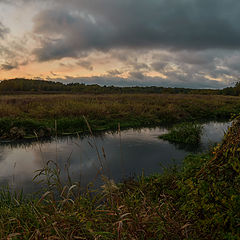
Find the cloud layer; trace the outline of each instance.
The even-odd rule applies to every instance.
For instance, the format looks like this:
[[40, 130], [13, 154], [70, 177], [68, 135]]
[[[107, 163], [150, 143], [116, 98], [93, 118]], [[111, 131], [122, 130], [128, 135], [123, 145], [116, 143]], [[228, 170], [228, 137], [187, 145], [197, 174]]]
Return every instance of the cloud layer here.
[[212, 0], [208, 1], [194, 0], [128, 0], [115, 1], [111, 0], [91, 1], [83, 0], [81, 1], [70, 1], [67, 3], [58, 4], [54, 9], [49, 9], [41, 12], [35, 17], [34, 22], [35, 23], [34, 32], [44, 37], [41, 47], [35, 50], [35, 53], [41, 61], [66, 57], [76, 57], [80, 53], [94, 49], [105, 51], [114, 48], [167, 48], [173, 50], [198, 50], [215, 48], [226, 49], [239, 49], [240, 45], [240, 30], [239, 26], [240, 18], [239, 12], [240, 8], [240, 2], [237, 0]]
[[4, 39], [7, 34], [9, 33], [9, 29], [7, 28], [0, 22], [0, 38], [3, 39]]
[[[34, 42], [31, 53], [37, 63], [54, 62], [58, 61], [60, 66], [68, 70], [78, 68], [91, 74], [93, 82], [104, 82], [103, 77], [111, 84], [115, 81], [116, 85], [120, 83], [146, 85], [161, 85], [195, 87], [222, 87], [237, 81], [240, 74], [240, 29], [239, 25], [240, 19], [240, 0], [234, 0], [106, 0], [44, 0], [40, 1], [32, 0], [21, 0], [17, 2], [12, 0], [0, 0], [0, 4], [4, 2], [17, 8], [24, 5], [32, 7], [34, 14], [32, 21], [32, 30], [29, 34]], [[23, 64], [16, 60], [8, 58], [1, 66], [2, 70], [10, 71]], [[4, 39], [9, 32], [8, 28], [3, 26], [0, 21], [0, 39]], [[85, 78], [74, 76], [67, 79], [84, 80], [89, 82], [91, 78]], [[57, 69], [50, 69], [49, 74], [55, 77]], [[100, 72], [96, 78], [95, 71]], [[118, 79], [127, 79], [127, 82]]]

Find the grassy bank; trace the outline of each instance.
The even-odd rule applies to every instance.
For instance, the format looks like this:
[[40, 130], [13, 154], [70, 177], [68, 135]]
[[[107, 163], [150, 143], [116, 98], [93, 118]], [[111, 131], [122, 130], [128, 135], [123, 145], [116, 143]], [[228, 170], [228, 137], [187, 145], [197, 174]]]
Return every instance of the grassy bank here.
[[147, 177], [142, 176], [135, 180], [129, 180], [117, 185], [112, 181], [104, 179], [102, 190], [97, 192], [88, 191], [80, 194], [78, 190], [78, 184], [71, 183], [67, 186], [61, 185], [58, 179], [58, 172], [52, 172], [50, 168], [42, 173], [52, 177], [46, 179], [48, 183], [48, 188], [42, 197], [35, 199], [25, 198], [20, 195], [14, 195], [3, 189], [0, 193], [0, 238], [19, 239], [122, 239], [219, 239], [239, 239], [240, 233], [240, 134], [240, 120], [236, 120], [221, 143], [210, 154], [188, 156], [180, 170], [174, 167], [167, 170], [164, 174]]
[[56, 131], [60, 134], [66, 134], [87, 131], [87, 127], [83, 118], [84, 115], [92, 126], [93, 131], [110, 130], [116, 130], [119, 122], [122, 128], [133, 127], [154, 126], [169, 123], [184, 121], [191, 121], [203, 119], [210, 119], [229, 118], [231, 114], [240, 112], [240, 97], [220, 96], [187, 95], [149, 94], [115, 94], [113, 95], [34, 95], [4, 96], [0, 96], [0, 138], [13, 138], [35, 137], [37, 134], [39, 137], [55, 135]]
[[191, 123], [182, 123], [173, 126], [169, 133], [159, 136], [160, 139], [166, 140], [170, 142], [177, 143], [181, 143], [191, 145], [198, 145], [200, 142], [202, 130], [203, 127], [199, 124]]

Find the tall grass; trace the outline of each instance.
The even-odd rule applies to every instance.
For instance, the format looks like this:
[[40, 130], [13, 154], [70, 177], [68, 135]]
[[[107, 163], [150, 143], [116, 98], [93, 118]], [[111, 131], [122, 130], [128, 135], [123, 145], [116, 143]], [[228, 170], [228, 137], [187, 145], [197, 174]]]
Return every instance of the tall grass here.
[[118, 123], [122, 124], [120, 128], [131, 127], [151, 126], [182, 121], [192, 121], [202, 119], [210, 119], [229, 118], [231, 114], [240, 112], [240, 97], [220, 96], [186, 95], [134, 94], [128, 94], [124, 95], [118, 94], [113, 95], [37, 95], [3, 96], [0, 97], [0, 138], [14, 138], [35, 137], [34, 130], [39, 135], [48, 137], [55, 134], [55, 119], [58, 123], [58, 134], [65, 134], [86, 132], [88, 130], [82, 115], [86, 116], [88, 119], [93, 131], [110, 130], [117, 130]]
[[170, 131], [169, 133], [159, 136], [159, 138], [165, 140], [176, 143], [182, 143], [192, 145], [198, 145], [200, 142], [202, 130], [203, 127], [199, 124], [193, 123], [189, 122], [191, 123], [183, 123], [175, 125]]
[[49, 118], [54, 119], [85, 116], [89, 119], [120, 119], [131, 116], [139, 116], [149, 118], [147, 119], [162, 118], [168, 120], [181, 120], [184, 118], [198, 118], [228, 114], [235, 111], [240, 108], [239, 97], [221, 96], [212, 95], [207, 96], [199, 95], [183, 95], [179, 94], [175, 95], [145, 94], [129, 94], [123, 95], [119, 94], [107, 95], [49, 95], [36, 95], [0, 96], [0, 117], [7, 117], [41, 119], [45, 119]]
[[[154, 175], [149, 177], [139, 176], [137, 180], [130, 180], [117, 184], [112, 180], [103, 176], [105, 172], [101, 171], [103, 181], [101, 190], [94, 190], [88, 187], [84, 192], [79, 183], [71, 181], [69, 173], [67, 175], [67, 180], [63, 182], [57, 162], [49, 161], [37, 172], [36, 177], [40, 179], [44, 192], [40, 197], [36, 198], [24, 196], [20, 193], [16, 194], [7, 189], [0, 190], [0, 239], [102, 239], [106, 240], [125, 239], [217, 239], [237, 239], [240, 234], [239, 223], [240, 204], [239, 151], [240, 125], [238, 120], [229, 131], [222, 144], [215, 149], [213, 154], [190, 156], [186, 158], [183, 166], [180, 170], [174, 167], [167, 170], [161, 175]], [[93, 138], [93, 145], [98, 153], [100, 168], [104, 168], [104, 150], [100, 151]], [[92, 133], [89, 122], [87, 122], [88, 130]]]
[[[172, 204], [171, 196], [164, 193], [161, 197], [161, 191], [157, 190], [159, 182], [161, 177], [157, 176], [151, 178], [139, 177], [138, 181], [128, 181], [123, 184], [116, 185], [113, 181], [103, 176], [103, 181], [102, 190], [94, 191], [90, 189], [82, 193], [77, 183], [62, 185], [59, 174], [62, 174], [52, 165], [48, 164], [45, 169], [40, 170], [38, 177], [43, 175], [47, 178], [45, 192], [39, 199], [17, 198], [8, 191], [2, 191], [2, 196], [0, 193], [0, 237], [12, 239], [177, 239], [187, 236], [184, 231], [186, 223], [182, 222], [183, 216]], [[172, 182], [170, 186], [172, 190], [176, 188], [176, 183]], [[168, 177], [172, 176], [176, 179], [175, 173], [169, 173]], [[167, 189], [166, 181], [162, 186]], [[2, 203], [6, 200], [6, 204]]]
[[[139, 176], [137, 180], [129, 180], [116, 185], [113, 181], [103, 177], [102, 190], [89, 190], [82, 192], [77, 183], [63, 185], [58, 179], [59, 171], [55, 171], [54, 167], [41, 172], [46, 172], [51, 175], [49, 184], [43, 195], [37, 199], [24, 197], [12, 194], [8, 190], [0, 192], [0, 239], [105, 239], [109, 240], [122, 239], [195, 239], [238, 239], [240, 232], [238, 225], [239, 213], [239, 196], [240, 192], [238, 187], [239, 179], [231, 175], [235, 171], [228, 165], [224, 167], [228, 169], [223, 178], [209, 172], [211, 168], [216, 170], [217, 166], [211, 166], [212, 159], [216, 156], [208, 155], [193, 155], [186, 158], [183, 169], [170, 168], [161, 175], [154, 175], [149, 177]], [[223, 187], [225, 183], [225, 191], [215, 186]], [[229, 185], [234, 178], [234, 186]], [[215, 187], [210, 191], [208, 186]], [[207, 174], [203, 171], [207, 166]]]

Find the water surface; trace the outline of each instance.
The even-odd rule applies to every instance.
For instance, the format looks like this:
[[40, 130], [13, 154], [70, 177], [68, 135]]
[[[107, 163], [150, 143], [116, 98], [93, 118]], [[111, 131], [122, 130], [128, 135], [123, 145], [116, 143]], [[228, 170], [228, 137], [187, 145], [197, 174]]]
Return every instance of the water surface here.
[[66, 164], [70, 163], [69, 171], [73, 181], [81, 181], [82, 186], [86, 186], [89, 182], [94, 181], [98, 186], [99, 176], [99, 170], [103, 164], [104, 174], [117, 181], [125, 177], [140, 175], [143, 171], [145, 175], [162, 172], [162, 168], [174, 163], [179, 165], [188, 153], [194, 153], [206, 151], [213, 145], [221, 140], [230, 123], [210, 122], [204, 125], [200, 146], [191, 147], [184, 145], [176, 145], [157, 138], [158, 136], [167, 132], [167, 128], [145, 128], [138, 130], [131, 129], [122, 131], [121, 134], [117, 133], [106, 133], [96, 137], [87, 136], [82, 138], [76, 137], [67, 137], [59, 139], [54, 139], [50, 141], [33, 143], [5, 144], [0, 144], [0, 185], [9, 185], [13, 188], [19, 189], [23, 188], [25, 192], [34, 192], [39, 188], [39, 184], [33, 184], [32, 180], [36, 173], [35, 171], [42, 168], [46, 162], [50, 160], [56, 162], [61, 170], [64, 177], [65, 174]]

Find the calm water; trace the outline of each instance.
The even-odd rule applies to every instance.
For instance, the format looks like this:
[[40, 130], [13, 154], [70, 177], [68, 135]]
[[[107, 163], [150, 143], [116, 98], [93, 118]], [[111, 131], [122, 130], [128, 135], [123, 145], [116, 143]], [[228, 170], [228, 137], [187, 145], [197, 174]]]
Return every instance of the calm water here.
[[[42, 168], [47, 161], [51, 160], [57, 162], [62, 171], [63, 179], [65, 176], [65, 170], [68, 159], [70, 163], [69, 173], [74, 181], [81, 181], [82, 186], [86, 186], [90, 181], [94, 181], [98, 185], [100, 167], [102, 163], [106, 175], [118, 181], [125, 177], [137, 175], [143, 172], [146, 176], [153, 173], [162, 172], [162, 166], [165, 167], [173, 163], [180, 164], [185, 156], [191, 153], [206, 151], [210, 146], [222, 140], [224, 133], [230, 125], [230, 123], [221, 123], [211, 122], [204, 125], [203, 135], [201, 139], [201, 145], [194, 148], [171, 144], [169, 142], [158, 139], [158, 136], [167, 132], [166, 128], [144, 128], [140, 130], [133, 130], [133, 129], [122, 131], [121, 135], [116, 133], [107, 133], [94, 138], [90, 137], [85, 137], [81, 139], [68, 137], [47, 142], [27, 144], [5, 144], [0, 145], [0, 185], [10, 185], [10, 187], [17, 189], [23, 188], [25, 192], [30, 192], [35, 191], [39, 188], [39, 184], [33, 184], [32, 180], [35, 175], [35, 171]], [[100, 163], [95, 145], [97, 148], [101, 159]]]

